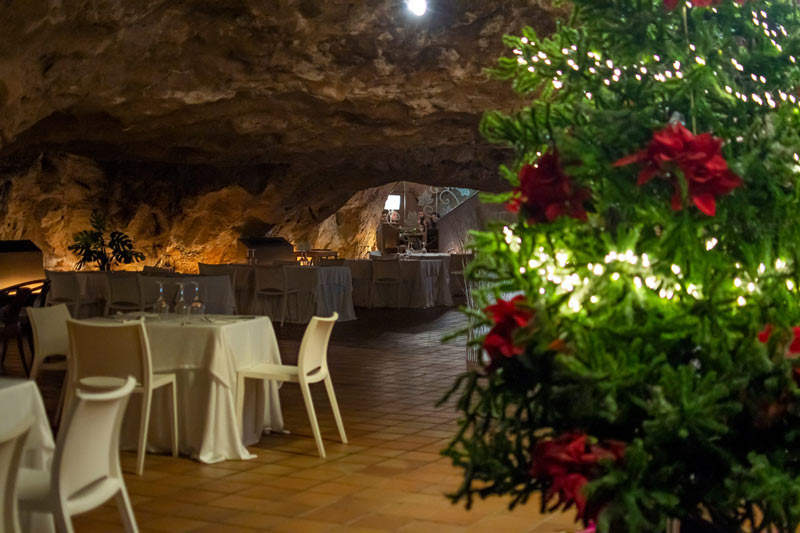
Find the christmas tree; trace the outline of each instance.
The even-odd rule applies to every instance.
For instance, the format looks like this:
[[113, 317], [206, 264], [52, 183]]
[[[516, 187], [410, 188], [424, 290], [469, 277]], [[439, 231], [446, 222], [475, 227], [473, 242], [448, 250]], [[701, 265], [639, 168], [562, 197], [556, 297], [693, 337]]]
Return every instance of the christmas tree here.
[[476, 257], [467, 272], [477, 291], [480, 310], [469, 311], [474, 326], [490, 329], [480, 338], [488, 363], [460, 378], [451, 393], [462, 415], [460, 429], [445, 453], [465, 469], [464, 483], [452, 497], [470, 504], [475, 496], [509, 495], [512, 506], [540, 499], [544, 510], [574, 509], [577, 519], [612, 533], [664, 531], [669, 518], [710, 531], [795, 531], [800, 523], [800, 361], [800, 309], [798, 302], [800, 254], [800, 113], [796, 91], [800, 83], [800, 12], [794, 0], [575, 0], [569, 18], [545, 39], [527, 27], [521, 36], [506, 36], [510, 52], [492, 72], [530, 100], [530, 105], [514, 114], [487, 112], [481, 128], [487, 139], [513, 148], [516, 158], [500, 169], [512, 191], [494, 198], [519, 215], [516, 222], [474, 234]]

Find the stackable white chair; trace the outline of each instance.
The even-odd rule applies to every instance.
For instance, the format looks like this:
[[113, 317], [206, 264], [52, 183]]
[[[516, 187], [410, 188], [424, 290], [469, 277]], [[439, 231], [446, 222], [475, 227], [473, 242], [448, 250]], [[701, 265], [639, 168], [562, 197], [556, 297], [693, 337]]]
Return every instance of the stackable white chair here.
[[[137, 382], [132, 392], [142, 394], [142, 403], [137, 461], [137, 474], [141, 475], [143, 471], [153, 392], [156, 388], [169, 387], [172, 399], [171, 406], [172, 456], [178, 456], [178, 430], [176, 377], [175, 373], [156, 374], [152, 372], [151, 355], [147, 333], [143, 321], [139, 320], [118, 324], [92, 323], [70, 320], [67, 323], [69, 334], [70, 347], [69, 368], [69, 387], [72, 392], [83, 378], [94, 376], [133, 377]], [[72, 394], [68, 393], [67, 400], [71, 402]]]
[[49, 271], [45, 270], [46, 277], [50, 282], [50, 288], [47, 295], [46, 306], [52, 305], [65, 304], [72, 308], [72, 316], [79, 317], [81, 306], [98, 303], [98, 300], [86, 298], [82, 296], [78, 279], [77, 273], [70, 272]]
[[51, 472], [21, 468], [19, 475], [18, 498], [20, 509], [53, 513], [57, 530], [62, 533], [73, 533], [72, 516], [83, 513], [100, 506], [111, 498], [115, 496], [125, 531], [130, 533], [139, 531], [125, 485], [119, 461], [119, 436], [125, 408], [136, 382], [132, 376], [120, 381], [121, 387], [98, 393], [78, 391], [69, 411], [65, 416], [65, 429], [59, 433]]
[[67, 386], [67, 358], [69, 350], [69, 340], [67, 328], [67, 322], [71, 317], [68, 309], [65, 303], [53, 306], [40, 308], [28, 307], [26, 311], [31, 325], [34, 344], [34, 352], [30, 376], [31, 380], [35, 382], [40, 371], [64, 371], [64, 378], [55, 417], [54, 424], [58, 425], [62, 412]]
[[394, 288], [395, 302], [395, 307], [401, 307], [401, 291], [403, 280], [401, 274], [401, 267], [399, 258], [395, 258], [386, 259], [382, 258], [373, 258], [371, 264], [370, 307], [374, 307], [377, 293], [380, 287]]
[[[283, 326], [286, 319], [289, 298], [291, 294], [296, 296], [300, 293], [297, 288], [289, 288], [287, 274], [283, 265], [278, 264], [274, 266], [255, 266], [255, 280], [254, 305], [260, 299], [278, 299], [280, 308], [280, 325]], [[274, 321], [278, 317], [269, 317]]]
[[34, 422], [34, 417], [28, 417], [8, 431], [0, 433], [0, 531], [7, 533], [19, 533], [20, 529], [18, 513], [17, 494], [18, 475], [25, 441]]
[[300, 346], [297, 366], [290, 365], [262, 363], [237, 371], [237, 414], [240, 428], [243, 428], [245, 379], [253, 379], [299, 383], [320, 458], [326, 457], [309, 385], [317, 382], [324, 381], [327, 392], [342, 443], [348, 443], [327, 363], [327, 352], [330, 336], [339, 314], [334, 312], [330, 318], [312, 317], [306, 329]]
[[140, 279], [140, 274], [133, 272], [114, 272], [112, 273], [106, 273], [106, 302], [104, 315], [108, 316], [111, 312], [116, 311], [128, 312], [145, 310], [145, 300]]
[[227, 275], [230, 279], [235, 301], [234, 314], [239, 314], [239, 304], [237, 300], [237, 278], [238, 270], [233, 266], [221, 264], [210, 264], [198, 263], [199, 271], [200, 275], [205, 276], [220, 276]]

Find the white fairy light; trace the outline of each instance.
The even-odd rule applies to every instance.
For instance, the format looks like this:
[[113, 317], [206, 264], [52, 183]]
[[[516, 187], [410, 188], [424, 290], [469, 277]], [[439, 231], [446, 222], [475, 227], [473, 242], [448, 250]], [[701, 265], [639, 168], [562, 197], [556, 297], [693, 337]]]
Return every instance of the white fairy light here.
[[655, 290], [658, 286], [659, 284], [657, 278], [653, 276], [648, 276], [645, 280], [645, 285], [649, 288]]
[[650, 266], [650, 261], [648, 255], [644, 252], [641, 257], [642, 263], [642, 267], [647, 268], [651, 267]]
[[581, 307], [580, 301], [576, 296], [572, 296], [574, 297], [571, 297], [568, 303], [569, 308], [575, 312], [580, 311]]
[[766, 268], [767, 267], [763, 264], [765, 263], [760, 263], [758, 267], [758, 272], [759, 274], [763, 274], [765, 272]]
[[749, 282], [746, 287], [748, 292], [752, 294], [755, 290], [755, 285], [753, 282]]
[[543, 295], [547, 292], [546, 291], [544, 288], [540, 288], [539, 290], [539, 294]]
[[640, 277], [636, 276], [634, 279], [634, 284], [636, 287], [637, 288], [641, 288], [642, 286], [642, 280]]
[[697, 56], [696, 55], [695, 60], [699, 65], [705, 65], [706, 63], [705, 59], [699, 56]]
[[597, 264], [593, 267], [592, 271], [594, 275], [599, 276], [603, 274], [604, 272], [604, 268], [601, 264]]
[[566, 266], [568, 258], [568, 254], [564, 252], [557, 252], [555, 256], [557, 262], [560, 267], [562, 267]]
[[717, 245], [718, 241], [716, 238], [712, 237], [712, 238], [706, 241], [706, 250], [709, 251], [715, 247]]
[[739, 296], [737, 299], [737, 304], [740, 306], [745, 306], [746, 304], [746, 299], [743, 297], [745, 296]]
[[671, 265], [671, 270], [675, 275], [679, 275], [681, 273], [681, 269], [678, 265], [674, 264]]
[[737, 278], [734, 279], [733, 284], [736, 288], [741, 287], [742, 283], [743, 283], [741, 279], [737, 277]]
[[776, 270], [780, 270], [784, 268], [786, 265], [786, 261], [783, 261], [785, 260], [778, 258], [780, 259], [776, 259], [775, 264], [775, 266]]
[[611, 279], [614, 281], [616, 281], [620, 279], [620, 274], [616, 272], [613, 275], [612, 273]]
[[524, 266], [520, 266], [522, 267], [519, 267], [519, 273], [521, 274], [525, 274], [526, 272], [526, 268]]
[[595, 295], [594, 295], [590, 297], [590, 302], [595, 304], [599, 302], [599, 298]]

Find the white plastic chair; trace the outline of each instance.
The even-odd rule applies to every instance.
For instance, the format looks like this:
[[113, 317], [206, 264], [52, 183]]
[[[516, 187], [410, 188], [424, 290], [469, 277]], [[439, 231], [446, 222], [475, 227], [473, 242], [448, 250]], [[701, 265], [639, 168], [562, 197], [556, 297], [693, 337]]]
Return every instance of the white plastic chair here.
[[114, 272], [112, 273], [106, 273], [106, 302], [104, 314], [106, 317], [113, 311], [121, 311], [125, 312], [136, 311], [144, 311], [146, 306], [139, 273], [133, 272]]
[[371, 265], [370, 307], [374, 307], [377, 293], [379, 287], [394, 287], [395, 303], [396, 308], [401, 308], [401, 291], [403, 280], [401, 273], [401, 267], [399, 258], [391, 258], [387, 259], [381, 258], [372, 258]]
[[17, 494], [18, 474], [25, 442], [35, 420], [32, 416], [25, 419], [5, 433], [0, 433], [0, 531], [7, 533], [16, 533], [20, 532], [17, 501]]
[[[275, 298], [279, 299], [280, 311], [280, 325], [283, 326], [286, 319], [289, 296], [292, 295], [298, 296], [299, 292], [297, 288], [289, 288], [288, 283], [287, 274], [283, 265], [275, 266], [255, 266], [255, 280], [254, 303], [260, 299]], [[271, 317], [273, 321], [277, 317]]]
[[[172, 456], [178, 456], [178, 430], [176, 377], [175, 373], [156, 374], [152, 372], [151, 356], [148, 337], [143, 320], [137, 320], [119, 324], [92, 323], [71, 320], [67, 322], [70, 346], [69, 369], [69, 385], [70, 391], [74, 390], [79, 381], [88, 376], [134, 377], [136, 385], [132, 392], [142, 394], [142, 406], [140, 419], [139, 442], [137, 457], [137, 474], [141, 475], [143, 471], [153, 392], [156, 388], [169, 387], [172, 398], [171, 406]], [[71, 400], [72, 394], [68, 392], [67, 401]]]
[[202, 276], [215, 276], [228, 275], [231, 281], [231, 287], [234, 293], [234, 314], [239, 314], [239, 310], [240, 306], [238, 301], [237, 292], [237, 278], [238, 270], [233, 266], [221, 264], [210, 264], [198, 263], [199, 273]]
[[50, 305], [65, 304], [72, 307], [72, 315], [76, 317], [80, 317], [80, 310], [82, 305], [93, 304], [98, 303], [97, 299], [84, 298], [81, 293], [80, 285], [77, 274], [78, 273], [72, 272], [49, 271], [45, 270], [46, 277], [50, 282], [50, 287], [45, 305], [50, 306]]
[[327, 349], [332, 330], [339, 314], [334, 312], [330, 318], [312, 317], [306, 329], [300, 346], [297, 366], [290, 365], [262, 363], [237, 371], [237, 414], [240, 428], [243, 428], [245, 379], [254, 379], [299, 383], [320, 458], [326, 457], [309, 385], [323, 380], [342, 442], [347, 443], [346, 435], [327, 364]]
[[26, 311], [31, 325], [34, 343], [34, 351], [30, 379], [35, 382], [40, 371], [64, 371], [64, 376], [55, 417], [54, 424], [58, 425], [62, 412], [67, 385], [67, 358], [69, 350], [69, 340], [67, 328], [67, 322], [71, 317], [68, 309], [65, 303], [53, 306], [40, 308], [28, 307]]
[[121, 387], [100, 393], [91, 393], [78, 390], [74, 402], [66, 416], [65, 429], [59, 433], [51, 471], [20, 469], [18, 493], [19, 507], [24, 510], [50, 512], [55, 518], [57, 530], [63, 533], [73, 533], [71, 517], [98, 507], [115, 496], [126, 532], [137, 532], [138, 529], [124, 481], [119, 460], [119, 436], [125, 408], [136, 381], [132, 376], [127, 378]]

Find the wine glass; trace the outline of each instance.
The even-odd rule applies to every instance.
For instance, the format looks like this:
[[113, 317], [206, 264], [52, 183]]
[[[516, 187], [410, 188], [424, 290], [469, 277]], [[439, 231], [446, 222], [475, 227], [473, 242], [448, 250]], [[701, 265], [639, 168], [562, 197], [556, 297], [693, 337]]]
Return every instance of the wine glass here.
[[174, 312], [179, 315], [186, 315], [189, 311], [189, 307], [186, 302], [184, 298], [184, 285], [181, 283], [176, 283], [178, 287], [178, 292], [176, 302], [174, 308]]
[[153, 306], [153, 311], [163, 318], [165, 318], [169, 313], [169, 306], [164, 297], [164, 287], [162, 282], [157, 282], [159, 295], [156, 301]]
[[199, 291], [199, 283], [195, 281], [191, 282], [194, 286], [194, 297], [192, 302], [190, 306], [189, 313], [195, 316], [201, 316], [205, 314], [206, 305], [200, 300]]

